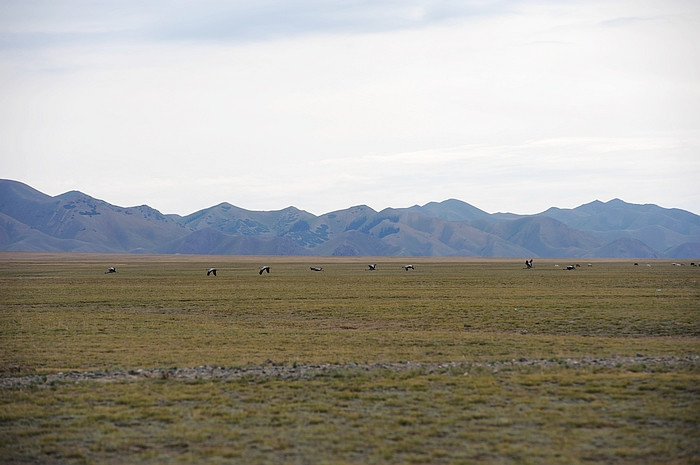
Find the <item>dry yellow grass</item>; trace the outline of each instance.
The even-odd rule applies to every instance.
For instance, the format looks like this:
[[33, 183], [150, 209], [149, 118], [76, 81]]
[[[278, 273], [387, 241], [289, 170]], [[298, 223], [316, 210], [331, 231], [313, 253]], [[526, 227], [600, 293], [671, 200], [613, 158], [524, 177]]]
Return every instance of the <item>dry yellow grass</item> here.
[[[5, 381], [33, 375], [28, 384], [7, 383], [0, 393], [0, 459], [5, 462], [122, 463], [204, 462], [297, 463], [695, 463], [699, 462], [698, 357], [700, 353], [700, 268], [672, 266], [669, 261], [640, 262], [596, 260], [573, 271], [563, 271], [569, 260], [535, 260], [535, 269], [525, 271], [520, 260], [270, 257], [136, 256], [119, 255], [0, 253], [0, 370]], [[235, 379], [186, 379], [137, 376], [110, 382], [46, 377], [59, 372], [98, 370], [102, 373], [146, 369], [175, 374], [174, 367], [302, 367], [329, 362], [338, 368], [287, 378], [255, 372]], [[595, 358], [612, 363], [575, 365], [575, 361]], [[256, 269], [263, 264], [272, 265], [272, 273], [260, 276]], [[218, 277], [205, 276], [210, 265], [219, 268]], [[403, 271], [405, 262], [416, 265], [415, 271]], [[324, 272], [311, 272], [308, 266], [323, 266]], [[368, 272], [366, 264], [377, 262], [377, 270]], [[118, 273], [104, 274], [113, 265]]]

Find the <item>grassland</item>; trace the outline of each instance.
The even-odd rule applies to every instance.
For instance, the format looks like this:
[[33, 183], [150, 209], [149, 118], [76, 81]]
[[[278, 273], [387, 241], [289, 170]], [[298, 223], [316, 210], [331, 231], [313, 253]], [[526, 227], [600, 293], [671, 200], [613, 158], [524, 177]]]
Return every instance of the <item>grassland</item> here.
[[[415, 271], [403, 271], [404, 259], [4, 254], [0, 254], [0, 372], [6, 386], [0, 392], [0, 462], [9, 463], [465, 463], [699, 463], [700, 268], [672, 266], [670, 262], [594, 261], [572, 271], [563, 270], [568, 260], [535, 260], [535, 268], [527, 271], [520, 260], [414, 259]], [[186, 379], [167, 376], [178, 369], [200, 366], [247, 373], [239, 377]], [[282, 376], [264, 367], [309, 368], [304, 376]], [[59, 373], [101, 373], [99, 379], [60, 377]], [[272, 265], [271, 274], [258, 275], [260, 264]], [[218, 277], [205, 276], [210, 265], [219, 268]], [[323, 266], [324, 272], [311, 272], [308, 266]], [[108, 374], [134, 372], [127, 379]], [[379, 263], [376, 271], [366, 270], [369, 262]], [[140, 376], [141, 370], [165, 376]], [[104, 274], [113, 265], [118, 273]]]

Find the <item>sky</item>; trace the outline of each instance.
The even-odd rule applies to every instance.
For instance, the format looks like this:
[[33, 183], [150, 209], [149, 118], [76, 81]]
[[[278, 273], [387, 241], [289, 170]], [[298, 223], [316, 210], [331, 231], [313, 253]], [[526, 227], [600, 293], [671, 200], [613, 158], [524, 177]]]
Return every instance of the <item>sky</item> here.
[[278, 210], [291, 205], [318, 215], [363, 204], [379, 210], [457, 198], [488, 212], [538, 213], [550, 207], [573, 208], [592, 201], [618, 198], [630, 202], [700, 212], [700, 2], [689, 0], [243, 0], [0, 0], [0, 178], [18, 180], [52, 196], [74, 189], [123, 208], [146, 204], [163, 212], [184, 215], [225, 202], [250, 210]]

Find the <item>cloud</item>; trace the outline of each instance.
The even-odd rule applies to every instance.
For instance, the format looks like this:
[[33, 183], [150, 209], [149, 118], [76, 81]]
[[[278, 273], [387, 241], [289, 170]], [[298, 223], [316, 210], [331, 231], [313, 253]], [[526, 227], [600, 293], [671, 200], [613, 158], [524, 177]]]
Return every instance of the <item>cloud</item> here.
[[273, 40], [318, 34], [346, 34], [371, 33], [420, 28], [464, 17], [492, 14], [502, 9], [509, 2], [443, 0], [428, 2], [413, 0], [356, 1], [352, 0], [240, 0], [234, 2], [219, 0], [149, 1], [125, 0], [117, 2], [94, 2], [82, 0], [70, 0], [59, 2], [30, 0], [21, 2], [3, 2], [0, 9], [0, 48], [27, 48], [72, 45], [87, 41], [104, 44], [122, 41], [199, 41], [240, 42]]
[[700, 57], [694, 46], [698, 33], [698, 6], [684, 2], [431, 1], [266, 1], [40, 2], [0, 2], [0, 134], [4, 176], [18, 178], [52, 193], [77, 188], [119, 204], [147, 203], [166, 212], [188, 213], [223, 201], [254, 209], [279, 209], [291, 204], [319, 213], [361, 203], [380, 208], [458, 197], [490, 211], [505, 209], [528, 213], [551, 205], [572, 206], [606, 196], [700, 209], [700, 198], [687, 187], [696, 176], [700, 115]]

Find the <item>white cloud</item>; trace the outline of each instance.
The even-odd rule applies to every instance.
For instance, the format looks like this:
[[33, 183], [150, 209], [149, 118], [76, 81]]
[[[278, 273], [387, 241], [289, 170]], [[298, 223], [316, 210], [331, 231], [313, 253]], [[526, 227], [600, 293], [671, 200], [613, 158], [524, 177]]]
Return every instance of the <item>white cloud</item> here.
[[163, 211], [185, 214], [225, 201], [250, 209], [279, 209], [291, 204], [318, 213], [363, 203], [378, 209], [457, 197], [490, 211], [536, 212], [554, 204], [570, 207], [595, 199], [620, 198], [700, 211], [700, 197], [691, 186], [699, 173], [697, 155], [700, 121], [700, 58], [696, 49], [700, 8], [691, 2], [551, 2], [547, 1], [447, 2], [182, 2], [178, 9], [167, 2], [79, 2], [2, 4], [0, 18], [0, 175], [22, 181], [53, 194], [74, 188], [123, 206], [146, 203]]

